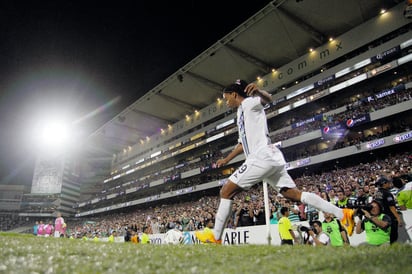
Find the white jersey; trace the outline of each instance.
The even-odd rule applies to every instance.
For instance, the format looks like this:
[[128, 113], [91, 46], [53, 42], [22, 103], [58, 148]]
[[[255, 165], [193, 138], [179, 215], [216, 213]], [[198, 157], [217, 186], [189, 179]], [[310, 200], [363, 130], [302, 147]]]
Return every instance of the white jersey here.
[[237, 111], [237, 121], [240, 143], [242, 143], [243, 148], [246, 158], [251, 154], [257, 154], [260, 150], [265, 148], [271, 143], [267, 126], [267, 120], [263, 105], [261, 103], [261, 98], [257, 96], [255, 97], [248, 97], [243, 100]]
[[263, 180], [279, 191], [282, 187], [292, 188], [296, 187], [295, 183], [287, 172], [285, 168], [286, 163], [282, 153], [276, 146], [272, 144], [269, 137], [265, 112], [260, 97], [248, 97], [243, 100], [237, 111], [237, 122], [239, 134], [239, 141], [242, 145], [246, 157], [245, 161], [228, 179], [243, 189], [248, 189], [255, 184]]

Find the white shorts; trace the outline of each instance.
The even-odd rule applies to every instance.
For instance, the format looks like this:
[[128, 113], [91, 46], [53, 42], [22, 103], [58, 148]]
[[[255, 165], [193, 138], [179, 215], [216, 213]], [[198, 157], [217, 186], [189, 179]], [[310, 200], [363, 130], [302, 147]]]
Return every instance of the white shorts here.
[[272, 156], [270, 161], [267, 157], [268, 156], [267, 151], [263, 153], [266, 159], [261, 159], [256, 157], [250, 156], [245, 161], [228, 179], [243, 189], [248, 189], [257, 183], [264, 181], [269, 184], [279, 192], [281, 188], [285, 187], [288, 188], [295, 188], [296, 184], [287, 172], [285, 166], [285, 162], [282, 153], [276, 149], [275, 151], [271, 151]]
[[59, 231], [55, 231], [54, 233], [54, 237], [57, 238], [61, 237], [60, 236], [60, 232]]

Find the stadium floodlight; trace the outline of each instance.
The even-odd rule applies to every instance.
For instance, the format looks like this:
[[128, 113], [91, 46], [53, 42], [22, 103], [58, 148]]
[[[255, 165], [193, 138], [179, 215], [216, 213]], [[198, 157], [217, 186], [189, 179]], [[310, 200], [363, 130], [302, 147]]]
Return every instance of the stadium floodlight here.
[[69, 133], [69, 124], [62, 119], [52, 119], [48, 120], [39, 121], [36, 125], [34, 129], [35, 135], [35, 140], [34, 146], [41, 152], [49, 154], [59, 154], [67, 150], [69, 143], [70, 138]]
[[49, 124], [44, 125], [43, 130], [42, 128], [41, 136], [44, 142], [49, 145], [54, 146], [60, 145], [60, 144], [64, 143], [67, 139], [67, 129], [65, 125], [58, 123], [53, 121]]

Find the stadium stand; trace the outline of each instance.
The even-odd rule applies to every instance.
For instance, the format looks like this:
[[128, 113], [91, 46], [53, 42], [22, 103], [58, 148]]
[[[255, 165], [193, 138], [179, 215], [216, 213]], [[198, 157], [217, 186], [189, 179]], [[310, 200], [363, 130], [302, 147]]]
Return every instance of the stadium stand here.
[[[305, 82], [310, 83], [303, 93], [295, 96], [282, 97], [267, 108], [272, 141], [278, 142], [291, 166], [291, 171], [315, 162], [316, 156], [320, 159], [317, 164], [325, 165], [329, 162], [343, 161], [354, 154], [346, 152], [348, 148], [355, 147], [355, 153], [361, 159], [379, 147], [400, 146], [404, 144], [384, 141], [393, 139], [400, 134], [408, 134], [411, 124], [410, 114], [411, 86], [409, 70], [409, 63], [378, 73], [374, 72], [409, 55], [409, 48], [399, 46], [399, 52], [387, 57], [384, 61], [376, 59], [373, 63], [374, 56], [369, 54], [369, 62], [363, 66], [354, 66], [368, 54], [363, 48], [350, 60], [344, 61], [357, 68], [345, 75], [334, 69], [340, 63], [330, 64], [329, 73], [336, 71], [332, 80], [314, 82], [310, 77]], [[127, 164], [106, 179], [104, 190], [93, 199], [79, 203], [78, 207], [82, 212], [79, 216], [97, 213], [139, 204], [144, 204], [166, 198], [218, 187], [224, 182], [224, 178], [235, 169], [242, 158], [234, 160], [231, 166], [217, 169], [213, 166], [216, 158], [228, 152], [236, 143], [236, 130], [233, 114], [225, 112], [220, 118], [204, 124], [202, 128], [166, 145], [167, 149], [159, 149], [158, 154], [139, 155], [134, 159], [142, 159], [135, 165]], [[373, 48], [377, 45], [383, 45], [389, 38], [385, 36], [370, 44], [367, 48]], [[402, 37], [406, 32], [403, 28], [387, 35], [392, 38]], [[289, 108], [289, 111], [281, 112], [283, 108]], [[301, 106], [295, 103], [304, 101]]]

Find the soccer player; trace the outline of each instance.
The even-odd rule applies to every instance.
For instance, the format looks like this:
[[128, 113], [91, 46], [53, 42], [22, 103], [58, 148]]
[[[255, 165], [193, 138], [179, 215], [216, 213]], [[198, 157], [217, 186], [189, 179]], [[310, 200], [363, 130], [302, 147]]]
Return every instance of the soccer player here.
[[38, 227], [37, 236], [42, 237], [45, 235], [45, 231], [44, 226], [45, 226], [43, 222], [44, 221], [40, 221]]
[[49, 223], [44, 226], [44, 231], [45, 231], [44, 235], [45, 237], [49, 237], [52, 236], [52, 235], [54, 231], [54, 227], [51, 220], [50, 219]]
[[217, 161], [217, 168], [227, 164], [234, 158], [241, 153], [245, 154], [246, 160], [229, 178], [227, 182], [222, 188], [220, 192], [220, 202], [216, 216], [213, 233], [209, 231], [198, 231], [195, 233], [200, 242], [221, 243], [221, 237], [230, 213], [234, 196], [240, 192], [248, 189], [252, 186], [264, 180], [279, 191], [284, 197], [294, 201], [300, 201], [306, 204], [312, 205], [320, 210], [334, 214], [338, 219], [343, 217], [342, 210], [323, 199], [315, 194], [298, 190], [294, 182], [286, 170], [285, 166], [286, 162], [281, 151], [275, 145], [271, 144], [264, 107], [272, 101], [272, 97], [268, 92], [259, 89], [257, 85], [253, 83], [249, 84], [242, 80], [238, 80], [223, 90], [223, 97], [228, 107], [237, 109], [237, 124], [239, 136], [239, 141], [231, 153], [224, 158]]
[[54, 237], [58, 238], [62, 236], [60, 235], [64, 235], [65, 231], [65, 229], [66, 225], [64, 220], [60, 212], [57, 213], [57, 218], [55, 220], [55, 224], [54, 229], [55, 227], [54, 236]]
[[39, 223], [40, 222], [36, 221], [34, 226], [33, 227], [33, 235], [37, 236], [38, 232]]

